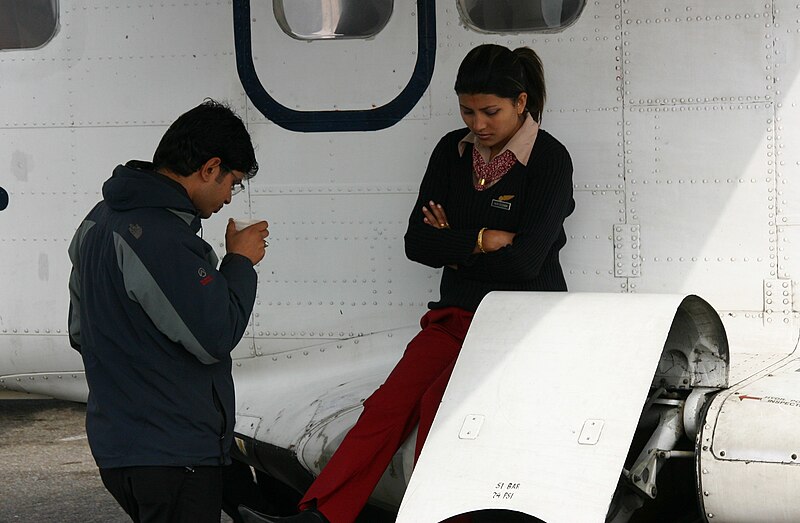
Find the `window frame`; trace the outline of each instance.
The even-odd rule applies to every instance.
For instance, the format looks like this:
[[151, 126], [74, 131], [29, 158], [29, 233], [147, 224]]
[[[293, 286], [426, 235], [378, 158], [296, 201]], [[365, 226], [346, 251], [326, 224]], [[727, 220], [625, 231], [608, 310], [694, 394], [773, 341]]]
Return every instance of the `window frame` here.
[[375, 31], [368, 34], [360, 35], [348, 35], [344, 34], [308, 35], [298, 33], [293, 30], [286, 16], [284, 5], [293, 0], [273, 0], [273, 13], [278, 24], [282, 31], [290, 37], [296, 40], [309, 42], [318, 41], [343, 40], [364, 40], [374, 38], [386, 27], [394, 12], [394, 0], [338, 0], [351, 2], [360, 1], [383, 1], [388, 2], [388, 14], [376, 27]]
[[[581, 4], [572, 17], [566, 24], [555, 27], [531, 28], [486, 29], [477, 25], [468, 14], [464, 5], [465, 0], [456, 0], [456, 4], [459, 17], [464, 26], [473, 31], [484, 34], [515, 34], [538, 33], [558, 33], [563, 31], [575, 24], [581, 17], [587, 5], [587, 0], [576, 0]], [[481, 3], [496, 1], [497, 0], [474, 0]], [[540, 5], [544, 0], [527, 0], [531, 3], [538, 1]], [[523, 0], [515, 0], [519, 2]]]
[[[0, 47], [0, 53], [5, 52], [28, 51], [33, 51], [41, 49], [50, 43], [60, 31], [60, 0], [49, 0], [49, 3], [52, 10], [53, 20], [52, 29], [44, 40], [36, 46], [23, 46], [21, 42], [19, 46], [15, 47]], [[29, 3], [28, 0], [6, 0], [6, 2], [18, 5]]]

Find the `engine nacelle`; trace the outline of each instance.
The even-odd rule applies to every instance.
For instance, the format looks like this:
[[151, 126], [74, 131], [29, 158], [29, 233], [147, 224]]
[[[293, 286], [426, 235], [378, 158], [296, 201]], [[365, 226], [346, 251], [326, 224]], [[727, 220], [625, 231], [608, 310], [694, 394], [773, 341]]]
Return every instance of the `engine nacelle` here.
[[800, 521], [800, 506], [797, 502], [797, 493], [800, 486], [800, 367], [800, 359], [792, 359], [760, 373], [736, 386], [717, 395], [709, 406], [697, 439], [697, 469], [701, 508], [709, 522], [742, 523], [768, 522], [772, 523]]

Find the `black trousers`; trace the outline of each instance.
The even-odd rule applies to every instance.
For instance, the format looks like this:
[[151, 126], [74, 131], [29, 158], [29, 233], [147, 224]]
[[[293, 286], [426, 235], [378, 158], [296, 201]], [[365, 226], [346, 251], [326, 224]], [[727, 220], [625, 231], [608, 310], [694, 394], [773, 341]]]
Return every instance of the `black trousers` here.
[[222, 495], [222, 466], [179, 467], [145, 466], [133, 467], [100, 469], [101, 478], [106, 488], [135, 523], [219, 523], [221, 515]]

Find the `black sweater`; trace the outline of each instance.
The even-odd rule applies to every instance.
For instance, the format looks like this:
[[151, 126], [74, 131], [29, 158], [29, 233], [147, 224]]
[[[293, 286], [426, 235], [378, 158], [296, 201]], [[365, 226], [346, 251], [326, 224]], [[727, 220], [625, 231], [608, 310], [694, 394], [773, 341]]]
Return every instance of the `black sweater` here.
[[[454, 306], [474, 312], [485, 295], [494, 290], [529, 291], [567, 291], [558, 255], [566, 240], [563, 222], [572, 212], [575, 206], [572, 194], [572, 163], [566, 148], [546, 131], [539, 129], [527, 166], [518, 163], [495, 185], [483, 191], [474, 190], [472, 179], [472, 146], [468, 143], [463, 155], [459, 156], [458, 143], [468, 133], [467, 128], [448, 133], [442, 138], [432, 153], [405, 236], [405, 251], [409, 259], [434, 268], [444, 267], [440, 288], [440, 301], [428, 303], [431, 309]], [[494, 252], [473, 254], [479, 230], [483, 227], [518, 233], [511, 245]], [[431, 200], [442, 205], [451, 229], [437, 229], [424, 223], [422, 209]]]

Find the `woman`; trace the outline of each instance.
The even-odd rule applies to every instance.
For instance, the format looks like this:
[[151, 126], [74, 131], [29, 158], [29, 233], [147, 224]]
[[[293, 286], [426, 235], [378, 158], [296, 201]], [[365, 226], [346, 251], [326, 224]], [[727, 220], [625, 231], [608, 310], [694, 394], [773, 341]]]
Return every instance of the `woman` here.
[[567, 240], [562, 224], [575, 208], [572, 196], [572, 165], [567, 149], [548, 133], [539, 129], [545, 96], [543, 70], [538, 56], [527, 47], [512, 51], [499, 45], [482, 45], [472, 50], [461, 63], [455, 85], [462, 117], [468, 128], [454, 131], [443, 137], [432, 153], [405, 236], [406, 255], [412, 260], [433, 267], [443, 267], [439, 301], [429, 304], [430, 311], [421, 319], [422, 331], [410, 342], [404, 354], [384, 384], [364, 403], [364, 412], [300, 502], [301, 513], [284, 519], [251, 514], [244, 521], [353, 523], [397, 450], [419, 422], [416, 450], [418, 458], [474, 313], [484, 295], [493, 290], [538, 291], [567, 291], [558, 255]]

